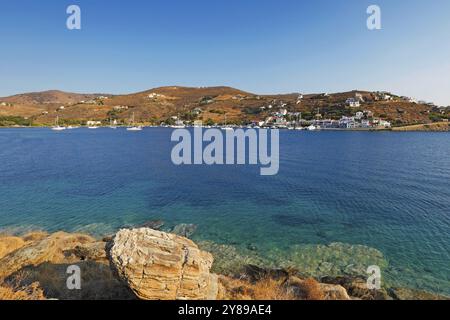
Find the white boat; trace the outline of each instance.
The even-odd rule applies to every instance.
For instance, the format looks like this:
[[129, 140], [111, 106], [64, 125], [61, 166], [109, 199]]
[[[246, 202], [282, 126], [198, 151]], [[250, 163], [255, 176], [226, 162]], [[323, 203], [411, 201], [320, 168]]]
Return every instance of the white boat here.
[[114, 123], [111, 119], [109, 128], [113, 129], [117, 129], [117, 124], [116, 126], [117, 122], [118, 121], [114, 120]]
[[317, 129], [316, 126], [312, 125], [308, 127], [307, 130], [310, 131], [315, 131]]
[[66, 127], [59, 126], [59, 117], [58, 115], [55, 121], [55, 126], [53, 127], [52, 128], [53, 131], [63, 131], [67, 129]]
[[178, 114], [177, 120], [174, 125], [171, 126], [171, 128], [178, 129], [182, 129], [186, 128], [186, 126], [183, 121], [181, 121], [179, 116]]
[[142, 126], [135, 126], [135, 115], [133, 112], [132, 116], [132, 120], [131, 122], [132, 126], [127, 128], [126, 130], [129, 131], [141, 131], [143, 130]]
[[227, 125], [227, 118], [225, 114], [225, 124], [222, 128], [221, 126], [221, 130], [227, 131], [231, 131], [232, 129], [234, 132], [234, 129], [228, 126]]
[[89, 126], [88, 129], [94, 130], [99, 128], [100, 127], [94, 126]]
[[144, 129], [140, 126], [133, 126], [135, 127], [131, 127], [127, 128], [127, 131], [141, 131]]

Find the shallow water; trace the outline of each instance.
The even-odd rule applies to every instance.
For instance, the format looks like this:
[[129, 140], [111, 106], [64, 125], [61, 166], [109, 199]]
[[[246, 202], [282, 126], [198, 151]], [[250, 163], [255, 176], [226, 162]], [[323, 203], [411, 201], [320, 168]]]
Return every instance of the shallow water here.
[[[450, 133], [299, 132], [283, 131], [280, 136], [280, 173], [276, 176], [261, 177], [256, 166], [174, 166], [170, 159], [171, 145], [169, 129], [153, 128], [139, 132], [105, 129], [92, 130], [80, 129], [56, 133], [46, 129], [0, 129], [0, 228], [16, 231], [31, 229], [81, 231], [99, 235], [110, 233], [123, 226], [138, 225], [151, 219], [164, 219], [169, 225], [192, 223], [199, 225], [194, 239], [198, 241], [210, 240], [217, 244], [231, 245], [242, 254], [254, 255], [265, 263], [301, 266], [311, 273], [324, 275], [334, 270], [345, 272], [353, 267], [364, 268], [371, 264], [383, 264], [383, 276], [391, 285], [401, 285], [450, 294]], [[326, 246], [332, 243], [344, 243], [340, 245]]]

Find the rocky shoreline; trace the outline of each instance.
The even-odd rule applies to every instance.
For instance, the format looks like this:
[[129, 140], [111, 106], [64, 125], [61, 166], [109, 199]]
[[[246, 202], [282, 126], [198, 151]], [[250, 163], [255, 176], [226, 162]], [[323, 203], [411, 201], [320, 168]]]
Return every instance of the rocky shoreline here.
[[[352, 276], [330, 276], [317, 279], [306, 277], [301, 271], [289, 268], [278, 269], [242, 263], [239, 273], [226, 272], [219, 274], [212, 254], [204, 250], [207, 244], [199, 245], [187, 238], [196, 228], [192, 225], [180, 225], [171, 233], [154, 230], [162, 226], [162, 222], [153, 222], [140, 228], [123, 229], [112, 236], [99, 240], [87, 235], [61, 232], [50, 234], [39, 232], [30, 233], [23, 236], [0, 236], [0, 299], [25, 300], [57, 299], [66, 300], [110, 300], [146, 299], [151, 300], [350, 300], [410, 300], [447, 299], [446, 297], [426, 292], [402, 288], [384, 288], [380, 290], [368, 290], [364, 277]], [[67, 285], [68, 267], [76, 265], [81, 271], [81, 290], [70, 290]], [[227, 255], [226, 251], [223, 257], [217, 257], [223, 260]]]

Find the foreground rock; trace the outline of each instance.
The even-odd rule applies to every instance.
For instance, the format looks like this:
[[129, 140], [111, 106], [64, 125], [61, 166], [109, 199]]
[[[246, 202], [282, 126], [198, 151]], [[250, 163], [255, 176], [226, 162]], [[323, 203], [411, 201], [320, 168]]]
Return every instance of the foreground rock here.
[[[320, 282], [302, 273], [303, 269], [291, 268], [278, 269], [262, 267], [266, 265], [262, 261], [241, 256], [227, 246], [219, 245], [208, 245], [215, 251], [219, 261], [226, 261], [230, 271], [238, 256], [241, 272], [228, 276], [217, 276], [210, 271], [214, 260], [211, 254], [198, 248], [196, 244], [187, 238], [146, 228], [120, 230], [116, 235], [101, 241], [86, 235], [60, 232], [52, 234], [34, 233], [19, 237], [0, 235], [0, 300], [5, 299], [117, 300], [142, 298], [146, 299], [169, 300], [177, 299], [268, 300], [347, 300], [351, 299], [374, 300], [414, 300], [449, 299], [445, 297], [425, 292], [403, 288], [393, 288], [377, 290], [368, 290], [364, 277], [346, 276], [332, 276], [322, 277]], [[68, 267], [75, 265], [80, 268], [82, 290], [71, 290], [67, 289]], [[179, 230], [186, 231], [189, 225], [183, 225]]]
[[[8, 246], [9, 250], [6, 255], [0, 258], [0, 286], [4, 295], [0, 298], [23, 299], [36, 299], [40, 297], [47, 299], [71, 300], [76, 299], [89, 300], [94, 299], [98, 300], [107, 299], [131, 299], [135, 298], [131, 291], [116, 278], [110, 268], [105, 249], [106, 243], [85, 235], [60, 232], [49, 235], [42, 233], [35, 233], [19, 238], [4, 237], [0, 239], [0, 247]], [[72, 264], [80, 267], [82, 280], [82, 290], [69, 290], [66, 283], [68, 275], [67, 270]], [[13, 293], [6, 295], [8, 291]]]
[[199, 249], [195, 243], [188, 239], [179, 236], [145, 228], [132, 230], [126, 229], [119, 231], [112, 241], [109, 254], [112, 267], [115, 269], [119, 278], [127, 284], [139, 298], [151, 300], [168, 300], [183, 299], [198, 300], [204, 299], [213, 300], [217, 298], [218, 290], [218, 277], [210, 272], [213, 261], [212, 255]]

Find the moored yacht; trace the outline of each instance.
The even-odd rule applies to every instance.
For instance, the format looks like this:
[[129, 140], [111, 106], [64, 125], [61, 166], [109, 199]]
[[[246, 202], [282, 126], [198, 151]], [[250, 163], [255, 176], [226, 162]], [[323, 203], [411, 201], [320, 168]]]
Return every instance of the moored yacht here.
[[127, 128], [127, 131], [141, 131], [143, 130], [142, 126], [135, 126], [135, 116], [134, 111], [132, 115], [132, 120], [131, 122], [132, 126]]
[[178, 120], [174, 123], [176, 124], [170, 127], [177, 129], [181, 129], [186, 128], [186, 127], [183, 121], [180, 120], [178, 116]]
[[231, 127], [227, 125], [227, 117], [225, 114], [225, 122], [223, 127], [221, 127], [221, 130], [228, 131], [233, 131], [235, 130]]
[[59, 116], [57, 116], [55, 122], [55, 126], [53, 127], [52, 128], [53, 131], [62, 131], [66, 130], [66, 127], [60, 126], [59, 123]]

